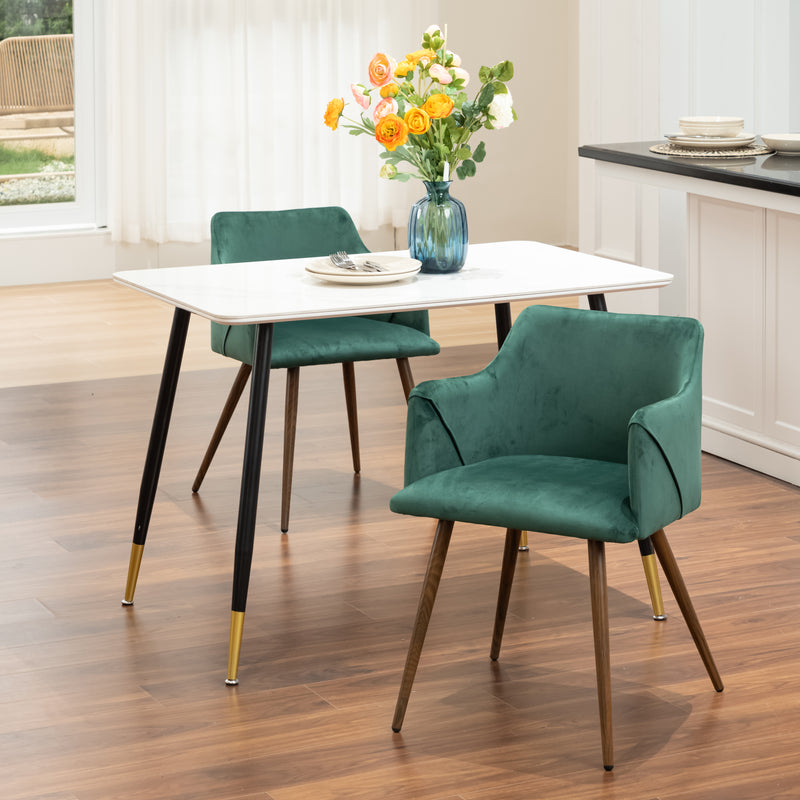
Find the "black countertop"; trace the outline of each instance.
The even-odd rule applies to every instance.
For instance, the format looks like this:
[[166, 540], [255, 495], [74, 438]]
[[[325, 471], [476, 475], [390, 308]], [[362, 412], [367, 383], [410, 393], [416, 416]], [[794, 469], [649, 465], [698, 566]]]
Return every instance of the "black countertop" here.
[[733, 158], [687, 158], [657, 154], [649, 151], [651, 145], [664, 143], [651, 141], [613, 144], [579, 146], [579, 156], [588, 158], [730, 184], [788, 195], [800, 196], [800, 157], [786, 156], [776, 154]]

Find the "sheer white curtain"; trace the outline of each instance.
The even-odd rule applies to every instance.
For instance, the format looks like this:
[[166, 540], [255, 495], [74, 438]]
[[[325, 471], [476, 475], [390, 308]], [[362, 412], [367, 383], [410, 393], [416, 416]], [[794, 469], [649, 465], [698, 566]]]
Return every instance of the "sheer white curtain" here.
[[331, 204], [343, 205], [365, 231], [386, 223], [404, 225], [412, 197], [408, 185], [378, 178], [380, 146], [368, 137], [351, 137], [342, 129], [333, 132], [321, 122], [328, 99], [339, 96], [350, 99], [350, 82], [366, 82], [368, 61], [379, 50], [400, 57], [418, 47], [423, 30], [436, 22], [437, 1], [404, 0], [400, 10], [369, 0], [118, 0], [109, 5], [109, 226], [116, 241], [201, 241], [208, 237], [209, 218], [217, 210], [292, 208]]

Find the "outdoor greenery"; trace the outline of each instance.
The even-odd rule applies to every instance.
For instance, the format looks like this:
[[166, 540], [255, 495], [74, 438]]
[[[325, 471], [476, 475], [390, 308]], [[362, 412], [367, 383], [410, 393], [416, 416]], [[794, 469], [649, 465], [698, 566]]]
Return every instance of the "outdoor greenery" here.
[[51, 34], [65, 34], [72, 33], [73, 0], [0, 0], [0, 40], [13, 36], [25, 36]]
[[52, 170], [54, 166], [63, 169], [60, 165], [67, 164], [74, 166], [74, 156], [54, 156], [38, 149], [16, 149], [7, 147], [0, 144], [0, 175], [16, 175], [36, 173]]

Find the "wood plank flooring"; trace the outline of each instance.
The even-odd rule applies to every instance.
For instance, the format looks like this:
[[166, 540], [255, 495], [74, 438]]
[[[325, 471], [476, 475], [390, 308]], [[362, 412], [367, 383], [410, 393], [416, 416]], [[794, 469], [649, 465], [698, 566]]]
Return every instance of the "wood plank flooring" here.
[[[134, 607], [120, 607], [141, 470], [169, 322], [168, 308], [103, 283], [0, 291], [0, 309], [16, 311], [30, 355], [19, 356], [10, 331], [3, 337], [0, 403], [0, 793], [3, 800], [380, 800], [763, 800], [800, 798], [800, 634], [800, 490], [710, 456], [705, 457], [703, 507], [667, 530], [727, 688], [715, 694], [666, 585], [667, 622], [652, 621], [637, 547], [608, 547], [616, 769], [605, 774], [601, 763], [585, 544], [531, 533], [531, 552], [520, 555], [500, 661], [488, 659], [504, 532], [457, 524], [403, 731], [393, 735], [390, 724], [433, 525], [388, 513], [388, 498], [401, 485], [405, 406], [394, 364], [357, 365], [363, 474], [351, 474], [340, 372], [335, 366], [302, 370], [291, 533], [279, 534], [278, 509], [283, 373], [275, 373], [271, 388], [257, 537], [238, 688], [225, 687], [231, 572], [245, 410], [239, 409], [199, 495], [191, 496], [190, 483], [236, 368], [208, 355], [202, 326], [181, 383]], [[492, 316], [477, 313], [461, 341], [451, 312], [431, 322], [445, 345], [442, 355], [412, 362], [416, 380], [475, 371], [492, 356]], [[41, 324], [25, 329], [25, 306], [51, 309]], [[103, 330], [80, 310], [98, 302], [110, 323]], [[75, 317], [65, 330], [56, 323], [69, 308]]]

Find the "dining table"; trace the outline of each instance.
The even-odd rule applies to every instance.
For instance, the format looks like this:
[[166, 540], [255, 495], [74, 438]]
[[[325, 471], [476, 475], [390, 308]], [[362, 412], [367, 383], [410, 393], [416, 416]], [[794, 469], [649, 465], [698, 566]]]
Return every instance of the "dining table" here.
[[[380, 275], [338, 283], [309, 270], [311, 258], [209, 265], [116, 271], [114, 281], [174, 306], [174, 310], [139, 493], [123, 605], [132, 606], [154, 503], [190, 318], [194, 315], [225, 325], [257, 325], [251, 380], [234, 555], [230, 637], [226, 684], [237, 685], [246, 605], [254, 543], [269, 380], [273, 326], [277, 322], [465, 306], [493, 304], [499, 347], [511, 328], [511, 301], [541, 301], [559, 297], [586, 296], [590, 310], [606, 310], [605, 293], [665, 287], [673, 278], [667, 273], [532, 240], [470, 244], [463, 269], [447, 274], [414, 273], [396, 281]], [[382, 257], [408, 258], [407, 250], [369, 254], [379, 264]]]

